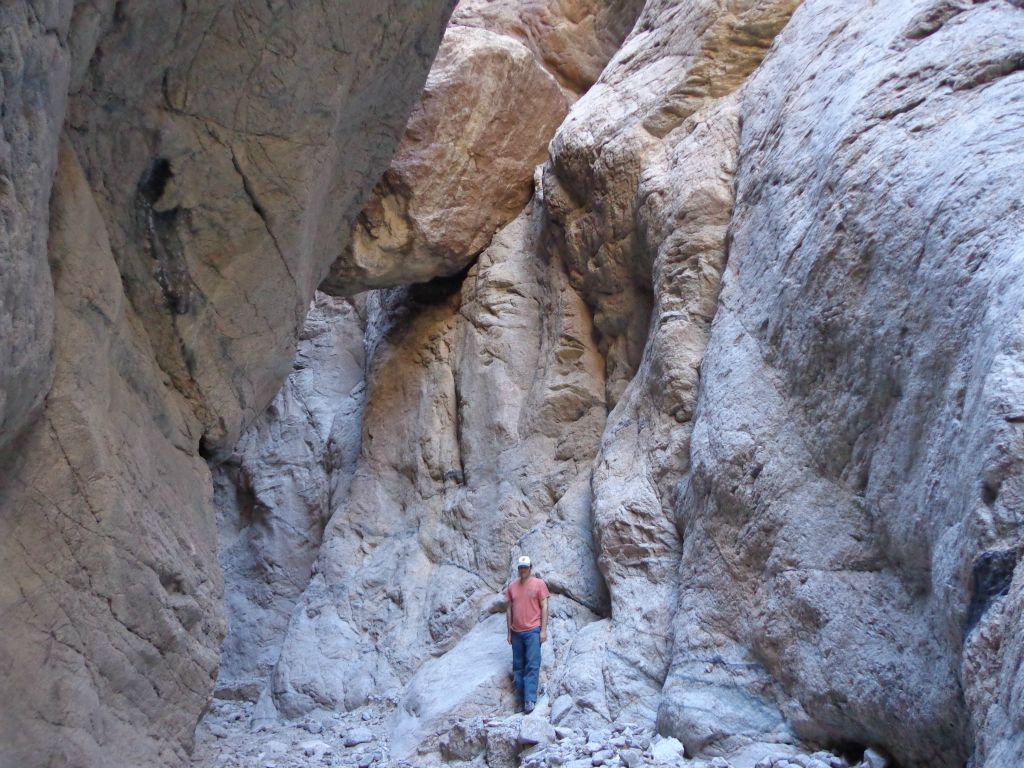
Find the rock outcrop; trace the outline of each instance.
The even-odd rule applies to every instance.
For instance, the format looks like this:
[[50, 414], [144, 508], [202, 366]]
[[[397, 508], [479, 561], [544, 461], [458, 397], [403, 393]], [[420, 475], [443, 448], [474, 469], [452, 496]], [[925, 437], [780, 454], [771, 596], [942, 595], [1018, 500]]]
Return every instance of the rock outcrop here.
[[226, 453], [246, 423], [261, 413], [286, 376], [306, 309], [332, 255], [344, 246], [357, 212], [390, 157], [429, 67], [451, 6], [445, 2], [310, 5], [70, 3], [14, 1], [2, 9], [2, 176], [0, 412], [0, 692], [0, 764], [6, 766], [179, 765], [190, 748], [194, 726], [212, 694], [223, 627], [212, 488], [206, 457]]
[[[349, 709], [363, 704], [372, 693], [408, 682], [424, 659], [451, 649], [482, 615], [488, 615], [507, 574], [507, 550], [531, 530], [555, 560], [562, 545], [574, 554], [548, 576], [556, 590], [570, 598], [558, 614], [575, 626], [605, 609], [608, 598], [594, 561], [586, 478], [604, 423], [602, 359], [596, 354], [589, 314], [556, 263], [537, 263], [540, 208], [529, 206], [536, 168], [575, 94], [548, 63], [570, 54], [593, 64], [596, 50], [611, 54], [638, 10], [635, 3], [554, 8], [540, 14], [560, 42], [547, 58], [544, 40], [523, 41], [513, 29], [487, 30], [470, 2], [458, 9], [391, 167], [356, 225], [352, 249], [335, 263], [324, 288], [345, 295], [364, 287], [437, 278], [410, 290], [376, 291], [357, 298], [366, 308], [366, 402], [356, 471], [345, 493], [333, 492], [328, 502], [331, 519], [313, 579], [294, 613], [273, 678], [273, 697], [282, 712], [292, 717], [320, 707]], [[267, 561], [281, 562], [282, 552], [263, 532], [309, 519], [308, 505], [278, 492], [259, 501], [261, 520], [238, 515], [238, 500], [247, 505], [248, 482], [235, 468], [256, 465], [270, 488], [281, 464], [259, 433], [276, 435], [302, 423], [276, 409], [239, 446], [225, 476], [222, 512], [234, 543], [236, 522], [245, 545], [224, 544], [222, 557], [246, 598], [228, 604], [238, 631], [225, 650], [252, 674], [256, 659], [273, 656], [275, 625], [256, 604], [267, 589]], [[290, 380], [290, 392], [307, 376], [331, 378], [333, 361], [319, 360]], [[222, 695], [255, 695], [250, 683], [222, 675]], [[323, 472], [321, 457], [305, 455], [306, 478]], [[492, 551], [482, 552], [475, 542], [492, 540]], [[275, 616], [289, 602], [275, 599]]]
[[276, 663], [280, 644], [295, 602], [307, 584], [331, 510], [345, 498], [359, 449], [364, 387], [363, 313], [359, 303], [318, 294], [300, 337], [293, 373], [265, 413], [249, 428], [228, 459], [214, 469], [214, 483], [229, 629], [222, 647], [217, 696], [256, 698]]

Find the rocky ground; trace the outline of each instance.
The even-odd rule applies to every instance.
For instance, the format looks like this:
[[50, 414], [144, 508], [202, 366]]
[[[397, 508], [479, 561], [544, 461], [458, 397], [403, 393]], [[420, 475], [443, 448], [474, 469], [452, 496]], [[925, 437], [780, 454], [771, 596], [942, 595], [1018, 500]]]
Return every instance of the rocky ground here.
[[687, 768], [886, 768], [888, 762], [872, 750], [852, 760], [830, 752], [803, 753], [788, 745], [756, 743], [738, 747], [726, 756], [688, 760], [676, 738], [663, 738], [640, 725], [623, 723], [592, 729], [557, 727], [550, 724], [548, 698], [542, 696], [537, 708], [529, 717], [516, 713], [496, 713], [492, 716], [452, 720], [424, 740], [414, 756], [403, 760], [391, 755], [389, 738], [397, 701], [384, 697], [349, 713], [328, 713], [289, 722], [263, 716], [261, 705], [243, 701], [216, 700], [196, 733], [196, 747], [192, 761], [193, 768], [306, 768], [314, 765], [328, 768], [424, 768], [449, 764], [487, 768], [544, 768], [551, 765], [572, 768], [672, 765]]

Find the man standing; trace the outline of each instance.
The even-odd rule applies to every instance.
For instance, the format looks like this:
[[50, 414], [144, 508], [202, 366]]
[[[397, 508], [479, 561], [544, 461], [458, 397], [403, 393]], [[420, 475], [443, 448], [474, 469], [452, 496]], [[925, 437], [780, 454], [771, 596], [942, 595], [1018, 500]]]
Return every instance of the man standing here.
[[513, 580], [506, 591], [507, 605], [508, 642], [512, 645], [514, 682], [518, 699], [527, 715], [535, 709], [541, 661], [541, 644], [547, 640], [548, 608], [549, 592], [544, 580], [532, 576], [532, 565], [530, 557], [523, 555], [517, 561], [518, 579]]

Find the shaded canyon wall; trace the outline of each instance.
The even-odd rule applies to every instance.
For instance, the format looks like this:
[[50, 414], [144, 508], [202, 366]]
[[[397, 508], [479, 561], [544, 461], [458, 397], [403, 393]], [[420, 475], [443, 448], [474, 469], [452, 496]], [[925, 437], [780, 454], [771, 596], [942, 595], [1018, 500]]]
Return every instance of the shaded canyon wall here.
[[308, 5], [228, 3], [15, 2], [0, 7], [0, 270], [0, 617], [0, 766], [181, 765], [213, 689], [224, 625], [209, 456], [224, 455], [274, 395], [290, 370], [295, 344], [314, 290], [348, 240], [355, 217], [391, 156], [426, 75], [452, 6], [445, 2]]

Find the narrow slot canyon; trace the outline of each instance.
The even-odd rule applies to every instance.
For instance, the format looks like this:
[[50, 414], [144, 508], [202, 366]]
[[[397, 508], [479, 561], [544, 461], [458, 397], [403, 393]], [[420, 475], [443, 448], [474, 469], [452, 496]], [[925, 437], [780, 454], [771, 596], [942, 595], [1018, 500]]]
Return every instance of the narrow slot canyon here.
[[[686, 768], [1024, 768], [1024, 270], [1024, 5], [1016, 0], [341, 0], [335, 3], [11, 0], [0, 7], [0, 744], [0, 768], [520, 768], [677, 765]], [[524, 711], [514, 686], [510, 598], [523, 555], [548, 589], [536, 706]]]

